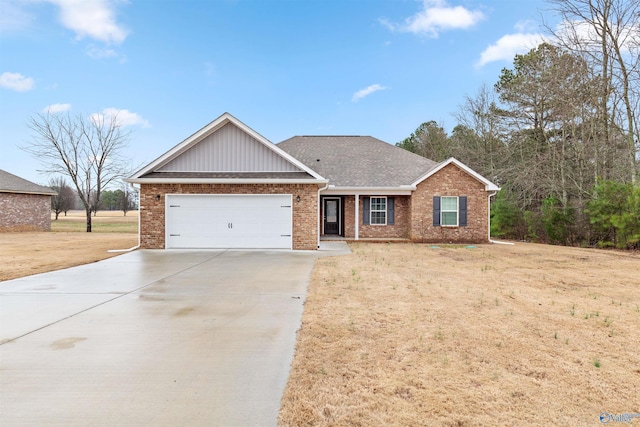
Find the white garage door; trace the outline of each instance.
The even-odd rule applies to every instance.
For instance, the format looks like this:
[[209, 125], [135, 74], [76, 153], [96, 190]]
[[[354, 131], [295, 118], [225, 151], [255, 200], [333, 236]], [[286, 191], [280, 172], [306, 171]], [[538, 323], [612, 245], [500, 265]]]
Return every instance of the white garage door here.
[[292, 195], [166, 195], [166, 248], [292, 248]]

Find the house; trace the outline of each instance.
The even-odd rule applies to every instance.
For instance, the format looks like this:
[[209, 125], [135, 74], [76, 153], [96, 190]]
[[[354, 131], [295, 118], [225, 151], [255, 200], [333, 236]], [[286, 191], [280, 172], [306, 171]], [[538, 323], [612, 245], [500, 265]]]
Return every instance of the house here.
[[58, 194], [50, 188], [39, 185], [0, 169], [0, 231], [51, 231], [51, 197]]
[[126, 181], [140, 185], [140, 242], [142, 248], [253, 248], [316, 249], [323, 238], [362, 239], [399, 239], [422, 242], [489, 242], [489, 198], [500, 188], [454, 158], [437, 163], [369, 136], [295, 136], [276, 145], [231, 115], [225, 113], [135, 173]]

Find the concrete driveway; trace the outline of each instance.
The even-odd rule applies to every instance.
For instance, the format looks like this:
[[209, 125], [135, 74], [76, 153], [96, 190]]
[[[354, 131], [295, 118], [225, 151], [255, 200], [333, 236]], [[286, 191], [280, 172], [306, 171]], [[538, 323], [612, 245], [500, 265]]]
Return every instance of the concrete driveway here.
[[69, 426], [264, 426], [275, 425], [281, 398], [287, 379], [313, 261], [319, 256], [345, 253], [346, 243], [330, 243], [329, 251], [137, 251], [94, 264], [0, 283], [0, 425], [5, 427], [42, 425]]

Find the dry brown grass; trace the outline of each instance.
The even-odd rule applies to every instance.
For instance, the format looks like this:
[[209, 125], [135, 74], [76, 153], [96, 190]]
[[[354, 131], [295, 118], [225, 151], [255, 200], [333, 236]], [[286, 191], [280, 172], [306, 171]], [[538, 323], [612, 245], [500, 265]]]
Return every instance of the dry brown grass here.
[[[98, 211], [97, 215], [92, 217], [92, 232], [103, 233], [138, 233], [138, 211], [129, 211], [125, 217], [122, 211]], [[55, 214], [51, 215], [51, 230], [57, 232], [86, 232], [86, 215], [85, 211], [77, 210], [67, 212], [66, 217], [63, 212], [59, 216], [58, 220], [55, 220]]]
[[282, 402], [279, 421], [282, 426], [474, 426], [599, 425], [600, 413], [640, 413], [640, 254], [528, 244], [433, 248], [428, 245], [355, 243], [351, 255], [318, 260], [312, 276], [290, 377]]
[[137, 244], [137, 212], [131, 212], [124, 218], [121, 212], [98, 212], [98, 216], [93, 219], [93, 233], [85, 233], [84, 212], [72, 211], [65, 219], [62, 215], [58, 221], [52, 221], [52, 232], [5, 232], [0, 234], [0, 281], [86, 264], [118, 255], [107, 251], [113, 249], [124, 249], [132, 247]]

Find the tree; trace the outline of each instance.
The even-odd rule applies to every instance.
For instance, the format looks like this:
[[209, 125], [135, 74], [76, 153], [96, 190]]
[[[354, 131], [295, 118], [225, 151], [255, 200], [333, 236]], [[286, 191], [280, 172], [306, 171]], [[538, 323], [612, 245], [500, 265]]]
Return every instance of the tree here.
[[420, 155], [437, 162], [443, 161], [452, 156], [452, 151], [446, 133], [443, 128], [434, 121], [430, 121], [421, 124], [409, 137], [400, 142], [396, 143], [396, 146]]
[[108, 190], [104, 190], [101, 196], [101, 202], [104, 209], [111, 211], [118, 209], [118, 198], [119, 196], [117, 192], [118, 190], [114, 191]]
[[111, 182], [126, 175], [125, 163], [122, 157], [122, 151], [127, 145], [130, 133], [123, 131], [117, 116], [93, 115], [87, 118], [63, 113], [56, 114], [47, 112], [34, 115], [29, 119], [28, 126], [33, 133], [31, 142], [22, 148], [39, 160], [44, 167], [44, 172], [66, 175], [75, 187], [86, 213], [86, 231], [91, 233], [91, 212], [94, 206], [99, 206], [101, 193]]
[[116, 190], [117, 198], [117, 203], [118, 209], [123, 211], [124, 216], [126, 216], [127, 212], [135, 208], [134, 197], [135, 193], [131, 191], [129, 185], [123, 184], [122, 189]]
[[475, 97], [466, 96], [465, 101], [454, 115], [459, 124], [453, 129], [452, 138], [460, 138], [456, 144], [457, 150], [455, 157], [462, 161], [483, 175], [495, 181], [501, 180], [498, 174], [507, 160], [504, 139], [505, 129], [501, 122], [495, 97], [495, 93], [487, 84], [482, 85]]
[[[548, 28], [562, 46], [587, 58], [595, 72], [603, 80], [598, 93], [599, 101], [599, 123], [605, 142], [610, 145], [618, 144], [614, 134], [619, 133], [622, 137], [626, 153], [624, 162], [626, 173], [633, 184], [638, 182], [638, 159], [640, 148], [637, 144], [640, 115], [640, 1], [633, 0], [549, 0], [553, 8], [563, 19], [563, 24], [559, 30]], [[609, 160], [609, 167], [619, 167]]]
[[64, 178], [60, 176], [53, 178], [49, 181], [49, 186], [57, 192], [57, 195], [51, 197], [51, 208], [55, 215], [55, 220], [58, 220], [59, 215], [62, 211], [66, 213], [69, 209], [72, 209], [75, 203], [75, 195], [73, 189], [69, 187]]
[[612, 181], [600, 181], [594, 190], [594, 197], [589, 203], [588, 208], [589, 218], [595, 229], [599, 246], [615, 246], [619, 248], [640, 248], [640, 188], [629, 183], [623, 183]]

